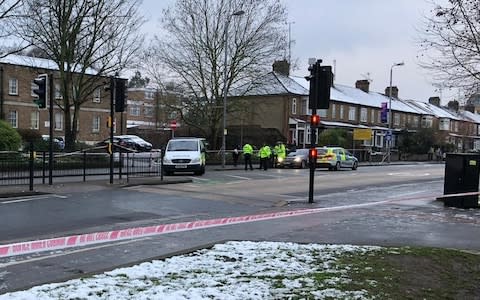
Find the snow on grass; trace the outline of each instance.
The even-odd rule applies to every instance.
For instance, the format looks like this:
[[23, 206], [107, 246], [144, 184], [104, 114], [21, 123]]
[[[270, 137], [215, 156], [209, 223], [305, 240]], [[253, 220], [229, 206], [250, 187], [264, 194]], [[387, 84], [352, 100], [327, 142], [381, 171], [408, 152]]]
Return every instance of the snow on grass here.
[[342, 255], [363, 254], [381, 249], [380, 247], [366, 246], [303, 244], [270, 242], [246, 242], [228, 242], [224, 244], [217, 244], [213, 248], [200, 250], [190, 254], [144, 263], [126, 268], [122, 268], [94, 276], [72, 280], [62, 283], [47, 284], [26, 290], [0, 295], [0, 300], [9, 299], [39, 300], [44, 299], [220, 299], [278, 299], [283, 298], [326, 299], [370, 299], [374, 297], [363, 290], [350, 291], [341, 289], [352, 280], [347, 277], [348, 266], [343, 269], [335, 263]]

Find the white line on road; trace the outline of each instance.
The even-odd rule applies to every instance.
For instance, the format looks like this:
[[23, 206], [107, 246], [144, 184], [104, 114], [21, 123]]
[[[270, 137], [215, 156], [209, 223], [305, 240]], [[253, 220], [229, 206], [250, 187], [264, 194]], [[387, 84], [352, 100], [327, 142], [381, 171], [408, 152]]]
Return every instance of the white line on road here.
[[1, 201], [0, 204], [10, 204], [24, 202], [39, 200], [51, 198], [52, 197], [65, 199], [67, 196], [52, 194], [48, 194], [50, 195], [34, 196], [30, 197], [26, 197], [18, 198], [19, 197], [14, 198], [10, 198], [10, 199], [5, 201]]
[[251, 180], [251, 178], [241, 176], [233, 175], [226, 175], [226, 176], [235, 178], [245, 180]]

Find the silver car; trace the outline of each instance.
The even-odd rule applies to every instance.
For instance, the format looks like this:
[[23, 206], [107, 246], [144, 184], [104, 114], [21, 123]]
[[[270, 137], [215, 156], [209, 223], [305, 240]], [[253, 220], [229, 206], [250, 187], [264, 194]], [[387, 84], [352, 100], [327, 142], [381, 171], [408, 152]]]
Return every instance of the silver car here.
[[296, 151], [292, 152], [289, 153], [283, 161], [278, 160], [277, 164], [279, 167], [300, 168], [306, 168], [308, 165], [309, 157], [309, 149], [297, 149]]

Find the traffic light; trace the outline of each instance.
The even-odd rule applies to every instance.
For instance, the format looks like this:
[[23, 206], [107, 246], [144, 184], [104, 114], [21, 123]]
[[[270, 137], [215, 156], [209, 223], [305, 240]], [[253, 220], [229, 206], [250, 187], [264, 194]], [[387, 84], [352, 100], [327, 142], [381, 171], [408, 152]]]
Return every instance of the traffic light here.
[[47, 90], [48, 79], [48, 75], [44, 74], [43, 74], [38, 77], [33, 80], [33, 81], [37, 86], [37, 88], [33, 90], [33, 93], [37, 95], [37, 97], [33, 102], [37, 104], [39, 108], [46, 108]]
[[310, 116], [310, 126], [313, 128], [315, 128], [319, 126], [320, 122], [320, 116], [315, 114], [314, 114]]
[[126, 81], [122, 79], [115, 79], [115, 112], [123, 112], [125, 111], [126, 91]]
[[309, 76], [305, 77], [310, 84], [309, 93], [309, 109], [329, 109], [330, 93], [330, 89], [332, 85], [333, 77], [332, 70], [331, 66], [321, 66], [320, 64], [323, 60], [317, 60], [314, 64], [310, 65], [309, 70], [311, 72]]
[[317, 156], [318, 153], [316, 148], [310, 148], [309, 150], [309, 154], [310, 162], [316, 162]]

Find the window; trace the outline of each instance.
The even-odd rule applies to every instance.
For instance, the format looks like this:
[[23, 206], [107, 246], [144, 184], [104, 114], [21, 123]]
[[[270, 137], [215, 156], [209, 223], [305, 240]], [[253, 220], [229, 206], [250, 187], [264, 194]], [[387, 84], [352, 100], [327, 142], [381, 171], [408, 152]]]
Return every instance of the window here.
[[456, 132], [460, 131], [459, 130], [459, 122], [454, 122], [454, 127], [455, 125], [454, 130]]
[[153, 116], [153, 107], [151, 106], [145, 106], [144, 109], [144, 114], [145, 116], [149, 116], [149, 117]]
[[377, 123], [381, 123], [381, 110], [380, 110], [378, 111], [377, 112]]
[[55, 99], [62, 99], [63, 97], [61, 91], [61, 89], [60, 84], [56, 83], [55, 86]]
[[394, 113], [394, 124], [395, 126], [399, 126], [400, 124], [400, 117], [401, 117], [400, 113]]
[[307, 112], [308, 110], [307, 108], [308, 104], [307, 106], [308, 102], [308, 98], [303, 98], [301, 101], [302, 105], [301, 110], [301, 114], [308, 114]]
[[336, 118], [336, 104], [332, 104], [331, 107], [331, 118], [334, 119]]
[[54, 120], [55, 121], [54, 126], [54, 130], [63, 130], [63, 114], [61, 113], [55, 113]]
[[9, 89], [8, 91], [9, 95], [18, 95], [18, 82], [16, 78], [10, 78], [9, 81]]
[[317, 111], [318, 115], [322, 118], [326, 118], [327, 116], [327, 109], [318, 109]]
[[150, 90], [146, 90], [148, 91], [145, 91], [145, 99], [154, 99], [154, 91]]
[[368, 119], [367, 108], [361, 108], [360, 117], [360, 121], [363, 122], [368, 122]]
[[418, 116], [414, 116], [413, 119], [413, 126], [414, 128], [418, 128], [419, 124], [419, 118]]
[[292, 114], [296, 114], [297, 110], [297, 100], [298, 99], [294, 98], [292, 100]]
[[100, 116], [93, 116], [92, 123], [92, 132], [94, 133], [98, 133], [100, 130], [100, 124], [101, 120]]
[[343, 119], [344, 117], [344, 106], [342, 105], [340, 105], [340, 114], [339, 119]]
[[371, 109], [370, 114], [370, 119], [371, 119], [370, 121], [371, 123], [375, 123], [375, 110]]
[[348, 120], [353, 121], [357, 120], [356, 119], [356, 108], [351, 106], [350, 105], [349, 110]]
[[133, 105], [129, 105], [129, 114], [132, 116], [140, 116], [140, 106], [135, 104], [131, 104]]
[[441, 118], [439, 121], [439, 130], [444, 130], [448, 131], [450, 128], [450, 119], [445, 118]]
[[8, 117], [8, 121], [10, 125], [14, 128], [18, 128], [18, 112], [14, 110], [13, 111], [9, 111]]
[[35, 111], [31, 113], [31, 124], [30, 128], [33, 129], [39, 129], [39, 112], [37, 111]]
[[38, 95], [34, 93], [34, 90], [38, 88], [38, 87], [32, 80], [31, 85], [31, 96], [35, 98], [38, 98]]
[[422, 119], [421, 124], [422, 128], [432, 128], [433, 124], [433, 117], [431, 116], [423, 116]]
[[94, 91], [93, 96], [93, 102], [96, 103], [100, 103], [101, 93], [101, 92], [100, 88], [96, 88]]

